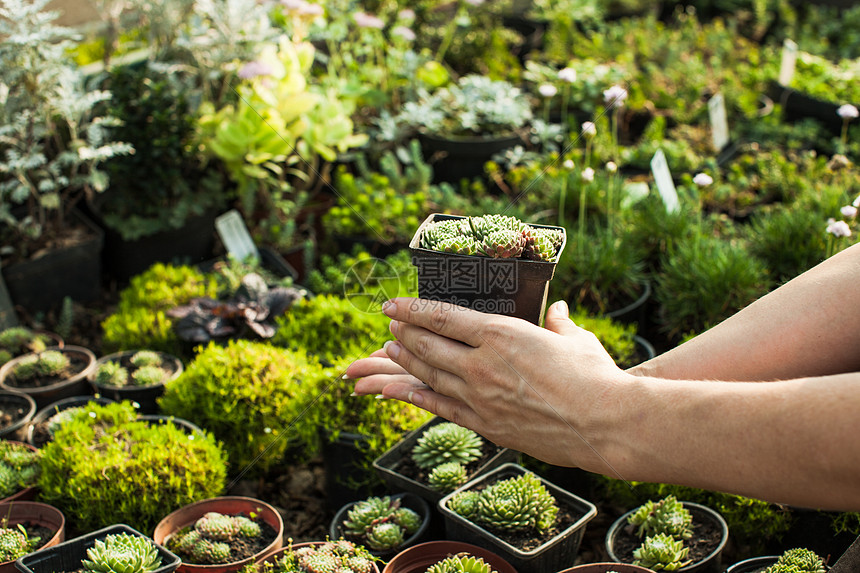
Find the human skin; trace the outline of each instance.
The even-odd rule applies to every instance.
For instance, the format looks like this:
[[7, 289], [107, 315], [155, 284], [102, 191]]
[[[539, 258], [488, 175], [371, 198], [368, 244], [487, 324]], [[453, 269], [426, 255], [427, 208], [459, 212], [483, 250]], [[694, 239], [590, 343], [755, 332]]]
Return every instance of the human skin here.
[[500, 446], [513, 448], [555, 465], [572, 466], [626, 480], [681, 484], [798, 506], [840, 510], [860, 510], [860, 299], [860, 244], [845, 250], [765, 296], [707, 332], [674, 349], [627, 371], [618, 368], [593, 334], [572, 324], [563, 301], [549, 307], [543, 329], [520, 319], [477, 312], [443, 303], [407, 298], [392, 299], [382, 310], [392, 319], [391, 330], [397, 340], [349, 366], [345, 375], [355, 379], [355, 394], [375, 394], [412, 403], [442, 417], [472, 429]]

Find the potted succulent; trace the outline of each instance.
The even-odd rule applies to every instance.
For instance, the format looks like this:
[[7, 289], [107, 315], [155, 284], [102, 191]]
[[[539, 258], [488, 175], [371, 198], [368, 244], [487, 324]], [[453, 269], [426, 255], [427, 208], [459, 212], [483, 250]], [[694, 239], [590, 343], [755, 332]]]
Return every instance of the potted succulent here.
[[13, 359], [0, 367], [0, 387], [20, 391], [29, 395], [36, 401], [37, 407], [43, 407], [61, 398], [85, 394], [87, 389], [87, 377], [95, 366], [96, 358], [93, 352], [85, 347], [67, 345], [63, 347], [50, 347], [43, 351], [26, 354]]
[[531, 101], [521, 90], [508, 82], [479, 75], [464, 75], [455, 83], [431, 93], [424, 92], [417, 102], [405, 102], [397, 121], [416, 130], [426, 158], [438, 153], [445, 156], [433, 165], [436, 181], [458, 183], [463, 179], [482, 178], [484, 165], [494, 154], [522, 143], [524, 129], [532, 118]]
[[622, 563], [630, 563], [657, 570], [661, 569], [700, 573], [720, 573], [722, 552], [728, 540], [729, 531], [725, 519], [717, 512], [703, 505], [679, 501], [672, 494], [657, 501], [650, 500], [620, 517], [610, 526], [605, 538], [606, 551], [610, 559]]
[[249, 563], [242, 569], [242, 573], [320, 573], [319, 564], [327, 565], [335, 571], [344, 566], [357, 573], [379, 573], [378, 558], [371, 554], [366, 547], [341, 538], [335, 540], [315, 541], [293, 544], [291, 539], [287, 546], [271, 554], [261, 561]]
[[8, 440], [2, 440], [0, 444], [0, 501], [4, 502], [19, 501], [28, 501], [33, 499], [36, 494], [38, 481], [41, 470], [40, 459], [40, 452], [35, 448], [25, 443]]
[[516, 573], [516, 569], [502, 557], [484, 547], [459, 541], [447, 540], [437, 540], [426, 542], [407, 548], [400, 552], [385, 565], [382, 573], [451, 573], [460, 572], [483, 573]]
[[825, 562], [814, 552], [805, 548], [793, 548], [787, 550], [780, 555], [752, 557], [735, 563], [726, 569], [726, 573], [824, 573], [828, 570]]
[[138, 571], [142, 573], [169, 573], [176, 570], [180, 563], [179, 557], [145, 535], [125, 524], [114, 524], [19, 558], [16, 563], [16, 568], [23, 573], [52, 573], [56, 571], [81, 571], [91, 573], [110, 571]]
[[158, 412], [157, 398], [162, 395], [166, 384], [180, 376], [183, 371], [183, 363], [178, 357], [154, 350], [129, 350], [103, 356], [97, 360], [94, 370], [90, 373], [89, 380], [96, 393], [117, 401], [129, 400], [139, 404], [138, 410], [142, 414], [154, 414]]
[[11, 390], [0, 390], [0, 439], [12, 439], [18, 441], [25, 441], [28, 424], [36, 413], [36, 403], [32, 397], [22, 392]]
[[71, 420], [77, 412], [91, 405], [99, 404], [103, 405], [115, 402], [108, 398], [91, 395], [65, 397], [37, 411], [27, 427], [25, 440], [29, 445], [40, 448], [53, 439], [53, 435], [60, 429], [65, 422]]
[[44, 503], [32, 501], [16, 501], [0, 504], [0, 536], [4, 541], [0, 550], [0, 573], [10, 573], [15, 571], [15, 560], [33, 551], [57, 545], [65, 540], [65, 517], [59, 509]]
[[413, 256], [413, 264], [417, 267], [419, 296], [469, 307], [478, 310], [518, 317], [539, 325], [542, 320], [549, 286], [566, 241], [566, 231], [561, 227], [527, 224], [514, 217], [502, 215], [485, 215], [478, 217], [465, 217], [437, 214], [428, 216], [412, 237], [409, 246]]
[[514, 450], [499, 447], [470, 430], [439, 417], [434, 417], [407, 434], [373, 463], [374, 469], [390, 488], [403, 490], [418, 495], [434, 505], [443, 497], [471, 479], [505, 463], [519, 460], [519, 453]]
[[411, 493], [401, 493], [393, 495], [373, 496], [346, 504], [336, 513], [330, 524], [329, 537], [333, 539], [344, 538], [366, 547], [375, 555], [386, 561], [407, 547], [417, 544], [427, 537], [431, 516], [430, 507], [424, 499]]
[[138, 414], [129, 401], [104, 405], [91, 405], [65, 422], [54, 435], [54, 439], [41, 448], [40, 499], [64, 509], [77, 531], [90, 531], [123, 521], [139, 530], [150, 531], [166, 515], [178, 507], [218, 495], [224, 490], [226, 477], [226, 461], [224, 452], [210, 434], [189, 434], [173, 424], [154, 424], [138, 419]]
[[508, 463], [476, 478], [441, 499], [437, 505], [445, 521], [446, 537], [488, 547], [497, 552], [522, 573], [536, 573], [560, 570], [575, 560], [587, 524], [597, 513], [596, 507], [589, 502], [547, 481], [517, 464]]
[[249, 563], [253, 563], [283, 546], [284, 523], [281, 515], [273, 506], [260, 500], [241, 496], [227, 496], [201, 500], [179, 508], [163, 518], [154, 528], [153, 539], [179, 555], [183, 560], [178, 570], [193, 573], [237, 571]]
[[579, 565], [563, 570], [558, 573], [654, 573], [652, 569], [630, 564], [612, 563], [607, 562], [605, 563], [591, 563]]
[[44, 11], [46, 0], [5, 3], [0, 7], [0, 83], [5, 87], [0, 109], [0, 212], [0, 236], [3, 277], [13, 301], [32, 312], [49, 310], [66, 296], [79, 300], [95, 300], [101, 292], [100, 257], [104, 234], [74, 206], [86, 194], [104, 191], [108, 186], [108, 178], [100, 165], [114, 156], [130, 152], [131, 146], [111, 141], [100, 124], [109, 123], [108, 119], [96, 117], [96, 109], [110, 95], [103, 91], [85, 91], [83, 74], [71, 62], [69, 52], [73, 31], [53, 25], [58, 13]]
[[0, 331], [0, 365], [16, 357], [21, 355], [44, 350], [48, 347], [53, 346], [62, 347], [65, 343], [60, 335], [52, 332], [36, 331], [24, 326], [13, 326]]

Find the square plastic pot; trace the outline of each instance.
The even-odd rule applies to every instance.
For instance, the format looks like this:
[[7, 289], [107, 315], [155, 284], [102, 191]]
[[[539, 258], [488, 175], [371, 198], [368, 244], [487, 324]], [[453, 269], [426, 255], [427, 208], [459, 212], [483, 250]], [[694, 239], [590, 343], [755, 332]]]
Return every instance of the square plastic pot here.
[[[427, 217], [414, 234], [409, 244], [413, 264], [417, 269], [418, 291], [421, 298], [447, 302], [479, 311], [521, 318], [538, 325], [542, 322], [550, 281], [554, 275], [556, 262], [463, 255], [430, 250], [420, 247], [420, 240], [425, 228], [437, 221], [466, 218], [464, 217], [434, 213]], [[545, 228], [564, 231], [563, 227], [530, 225], [537, 228]], [[559, 248], [556, 260], [562, 255], [566, 239]]]
[[[447, 421], [442, 417], [434, 417], [419, 427], [406, 434], [403, 439], [398, 442], [373, 462], [373, 466], [379, 476], [388, 486], [393, 491], [401, 491], [413, 493], [428, 501], [434, 508], [444, 494], [430, 487], [425, 483], [420, 482], [399, 472], [400, 462], [411, 457], [412, 451], [419, 439], [428, 428]], [[498, 452], [475, 470], [469, 478], [473, 479], [483, 474], [506, 463], [519, 461], [520, 452], [506, 448], [501, 448]]]
[[485, 547], [497, 553], [508, 561], [521, 573], [543, 573], [567, 569], [574, 563], [588, 522], [596, 516], [597, 510], [595, 505], [539, 477], [542, 483], [555, 498], [560, 508], [566, 509], [579, 517], [571, 524], [536, 548], [528, 551], [521, 550], [479, 525], [468, 520], [448, 508], [448, 501], [459, 492], [470, 490], [505, 479], [519, 476], [529, 471], [517, 464], [507, 463], [469, 482], [441, 499], [437, 505], [445, 521], [446, 537]]
[[[125, 524], [116, 524], [64, 542], [54, 546], [21, 557], [15, 563], [16, 569], [24, 573], [50, 573], [66, 571], [78, 571], [81, 567], [81, 561], [87, 557], [87, 549], [93, 547], [96, 540], [104, 539], [107, 535], [125, 533], [153, 540]], [[153, 541], [162, 560], [161, 566], [151, 573], [170, 573], [176, 570], [181, 562], [180, 557]]]

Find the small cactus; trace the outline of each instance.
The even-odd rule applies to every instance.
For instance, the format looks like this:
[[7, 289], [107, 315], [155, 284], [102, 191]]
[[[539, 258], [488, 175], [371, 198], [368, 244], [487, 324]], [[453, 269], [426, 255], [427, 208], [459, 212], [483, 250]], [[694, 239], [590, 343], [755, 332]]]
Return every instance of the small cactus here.
[[442, 422], [427, 429], [418, 440], [412, 451], [412, 458], [419, 467], [429, 469], [446, 462], [455, 461], [465, 465], [479, 458], [482, 452], [483, 440], [479, 435], [471, 430], [450, 422]]
[[128, 370], [122, 366], [119, 362], [108, 361], [100, 364], [96, 371], [94, 379], [96, 383], [102, 385], [122, 387], [126, 385], [128, 381]]
[[109, 534], [103, 539], [97, 539], [92, 547], [87, 550], [87, 558], [81, 561], [82, 570], [86, 573], [146, 573], [154, 571], [161, 566], [161, 558], [157, 548], [151, 540], [141, 536], [125, 533]]
[[642, 566], [657, 571], [675, 571], [691, 563], [687, 557], [689, 553], [689, 548], [684, 546], [683, 540], [676, 540], [670, 535], [661, 533], [650, 537], [646, 537], [643, 543], [633, 553], [634, 560], [632, 564]]
[[432, 469], [428, 477], [428, 484], [432, 488], [443, 493], [449, 493], [467, 481], [468, 475], [464, 466], [460, 463], [456, 461], [441, 464]]

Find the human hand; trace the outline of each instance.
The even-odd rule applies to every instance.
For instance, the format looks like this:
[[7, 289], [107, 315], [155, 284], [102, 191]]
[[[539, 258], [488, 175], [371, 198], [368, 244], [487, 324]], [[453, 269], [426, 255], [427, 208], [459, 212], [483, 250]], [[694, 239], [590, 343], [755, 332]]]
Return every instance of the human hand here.
[[556, 465], [573, 465], [607, 473], [607, 463], [598, 452], [602, 426], [612, 415], [611, 391], [629, 377], [620, 370], [593, 334], [574, 325], [563, 302], [552, 305], [547, 312], [545, 329], [520, 319], [483, 313], [444, 303], [419, 299], [399, 298], [388, 302], [382, 311], [392, 319], [391, 330], [397, 340], [386, 343], [384, 349], [351, 364], [345, 374], [352, 378], [360, 378], [355, 385], [356, 394], [377, 394], [412, 403], [444, 418], [472, 429], [498, 445], [515, 449]]

